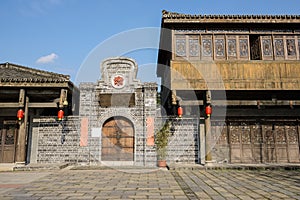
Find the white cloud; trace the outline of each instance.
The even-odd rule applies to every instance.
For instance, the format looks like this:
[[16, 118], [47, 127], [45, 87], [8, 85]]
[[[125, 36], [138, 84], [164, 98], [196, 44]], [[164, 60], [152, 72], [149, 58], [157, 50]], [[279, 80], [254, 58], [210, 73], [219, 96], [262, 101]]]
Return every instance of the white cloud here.
[[44, 56], [43, 56], [38, 59], [37, 59], [36, 63], [40, 64], [44, 64], [54, 62], [54, 60], [58, 58], [58, 55], [54, 54], [56, 53], [51, 53], [51, 54]]

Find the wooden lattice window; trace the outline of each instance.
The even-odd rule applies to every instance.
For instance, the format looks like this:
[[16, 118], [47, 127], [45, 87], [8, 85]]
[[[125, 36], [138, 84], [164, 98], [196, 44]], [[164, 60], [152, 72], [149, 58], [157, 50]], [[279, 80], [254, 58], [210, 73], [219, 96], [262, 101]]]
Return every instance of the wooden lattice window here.
[[227, 36], [227, 58], [230, 59], [237, 59], [237, 41], [236, 36]]
[[199, 43], [199, 38], [196, 36], [190, 36], [188, 42], [189, 40], [189, 57], [194, 57], [198, 58], [200, 53], [199, 54], [200, 50]]
[[213, 54], [213, 50], [212, 37], [211, 35], [203, 35], [201, 40], [202, 48], [202, 59], [212, 59]]
[[218, 35], [214, 37], [214, 56], [215, 54], [214, 58], [218, 60], [218, 59], [223, 60], [226, 58], [225, 49], [225, 37], [222, 35]]
[[262, 59], [265, 60], [273, 60], [273, 51], [272, 40], [271, 36], [262, 36], [260, 37], [261, 39], [261, 43]]
[[177, 35], [175, 38], [175, 51], [176, 57], [186, 57], [186, 40], [185, 35]]
[[275, 59], [278, 60], [284, 59], [285, 54], [284, 51], [285, 53], [284, 49], [285, 49], [284, 45], [284, 41], [282, 36], [274, 36], [274, 40], [273, 41], [274, 45], [274, 49]]

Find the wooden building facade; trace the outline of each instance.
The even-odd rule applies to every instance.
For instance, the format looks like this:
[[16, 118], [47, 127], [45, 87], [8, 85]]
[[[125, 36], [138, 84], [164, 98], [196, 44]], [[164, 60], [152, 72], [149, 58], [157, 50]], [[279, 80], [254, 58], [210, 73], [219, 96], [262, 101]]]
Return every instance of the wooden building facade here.
[[[178, 107], [183, 107], [183, 117], [195, 117], [200, 118], [200, 143], [205, 146], [205, 157], [201, 162], [259, 163], [299, 163], [300, 111], [300, 16], [238, 15], [191, 15], [174, 13], [163, 11], [161, 30], [160, 47], [158, 58], [157, 75], [162, 78], [161, 98], [163, 106], [169, 115], [175, 115]], [[212, 108], [211, 116], [207, 111], [207, 107]]]
[[63, 110], [66, 115], [76, 114], [76, 110], [72, 109], [77, 100], [75, 98], [78, 94], [78, 90], [70, 80], [69, 76], [30, 68], [10, 63], [0, 64], [0, 163], [26, 163], [30, 161], [29, 157], [31, 149], [31, 129], [33, 119], [42, 116], [57, 116], [58, 110]]

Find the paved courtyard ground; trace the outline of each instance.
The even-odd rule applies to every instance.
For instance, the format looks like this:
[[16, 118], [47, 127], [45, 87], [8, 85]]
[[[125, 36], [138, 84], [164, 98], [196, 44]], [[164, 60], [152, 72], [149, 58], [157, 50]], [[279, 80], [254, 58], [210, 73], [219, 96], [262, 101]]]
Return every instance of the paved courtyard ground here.
[[0, 172], [0, 200], [15, 199], [25, 200], [46, 199], [139, 199], [244, 199], [300, 199], [300, 170], [229, 170], [191, 170], [187, 169], [181, 170], [148, 170], [145, 174], [142, 169], [137, 170], [133, 169], [122, 170], [110, 169], [74, 170], [69, 169], [41, 171]]

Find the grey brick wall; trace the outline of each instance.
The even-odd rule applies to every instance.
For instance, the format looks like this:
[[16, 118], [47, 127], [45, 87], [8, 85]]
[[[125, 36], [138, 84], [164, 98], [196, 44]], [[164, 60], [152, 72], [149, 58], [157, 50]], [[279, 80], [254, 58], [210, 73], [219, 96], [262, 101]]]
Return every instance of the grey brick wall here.
[[[173, 127], [174, 131], [168, 139], [167, 156], [167, 161], [169, 164], [174, 163], [200, 163], [199, 156], [200, 150], [199, 141], [199, 120], [196, 118], [169, 118], [168, 119]], [[167, 120], [167, 118], [162, 118], [157, 118], [156, 127], [156, 131], [161, 127], [161, 123], [163, 123]]]
[[[36, 162], [41, 163], [59, 163], [63, 162], [74, 163], [78, 162], [79, 136], [78, 128], [79, 118], [77, 117], [69, 117], [66, 121], [60, 122], [56, 121], [55, 117], [50, 118], [39, 118], [33, 120], [32, 133], [33, 138], [32, 142], [31, 151], [31, 162], [34, 163]], [[62, 143], [63, 136], [65, 139], [64, 143]]]

